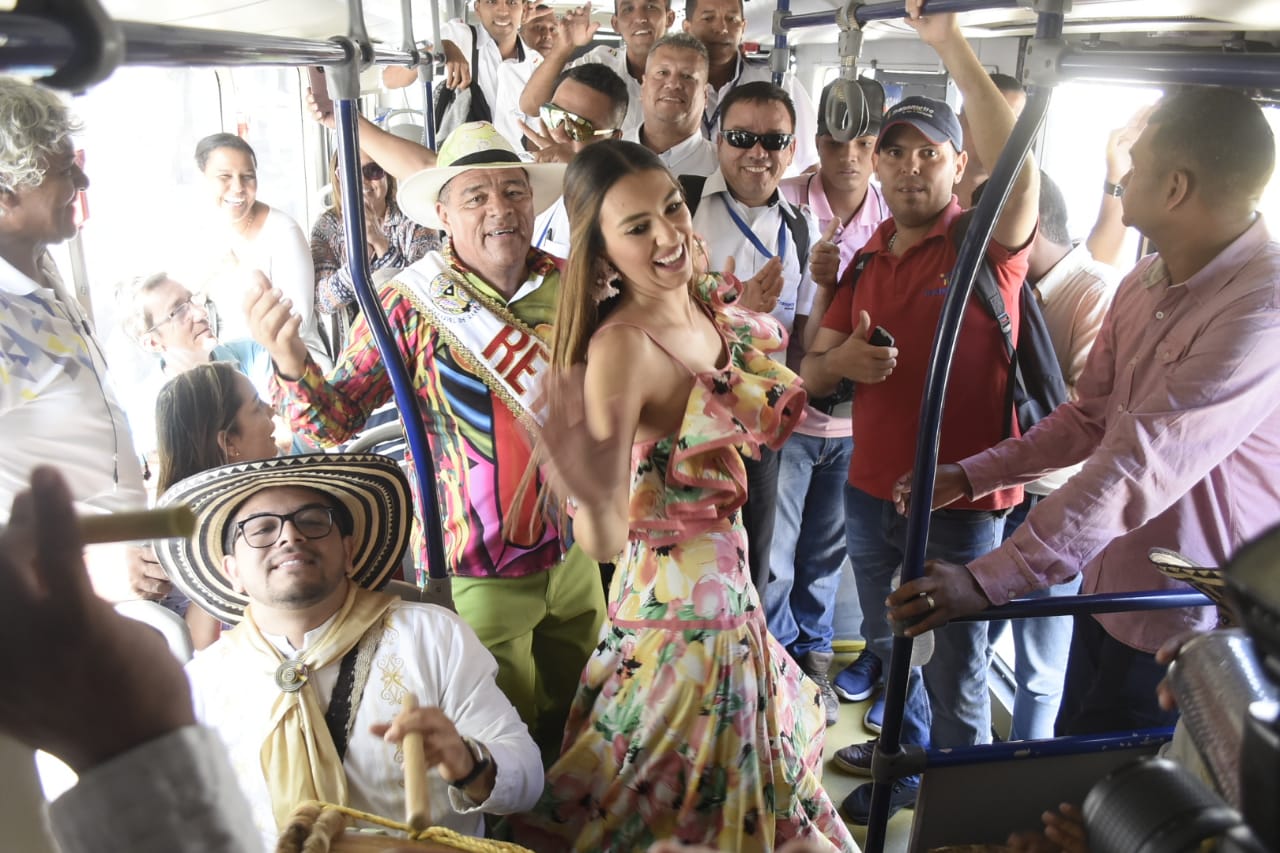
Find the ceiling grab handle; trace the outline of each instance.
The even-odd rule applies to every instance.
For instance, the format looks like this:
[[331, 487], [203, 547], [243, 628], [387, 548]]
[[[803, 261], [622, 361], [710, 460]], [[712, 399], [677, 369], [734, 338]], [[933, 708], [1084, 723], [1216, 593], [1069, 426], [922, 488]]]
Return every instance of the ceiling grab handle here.
[[849, 0], [837, 13], [837, 22], [840, 28], [839, 40], [840, 76], [834, 81], [826, 103], [824, 119], [831, 135], [836, 142], [846, 143], [867, 134], [871, 124], [868, 105], [861, 87], [857, 81], [857, 64], [863, 41], [863, 33], [856, 16], [857, 9], [864, 4], [862, 0]]
[[[355, 296], [368, 325], [388, 375], [414, 465], [423, 531], [427, 546], [427, 567], [430, 578], [446, 588], [448, 583], [438, 505], [435, 490], [436, 476], [415, 387], [371, 282], [368, 266], [358, 140], [357, 102], [360, 92], [360, 71], [368, 65], [361, 59], [362, 51], [353, 38], [339, 37], [331, 40], [344, 46], [347, 56], [346, 63], [330, 67], [329, 82], [334, 99], [345, 247]], [[358, 8], [360, 0], [353, 0], [353, 8]]]
[[125, 51], [125, 39], [121, 28], [105, 11], [97, 0], [18, 0], [12, 12], [50, 18], [69, 31], [74, 43], [74, 48], [66, 62], [53, 73], [38, 82], [52, 88], [79, 92], [104, 80], [123, 62]]

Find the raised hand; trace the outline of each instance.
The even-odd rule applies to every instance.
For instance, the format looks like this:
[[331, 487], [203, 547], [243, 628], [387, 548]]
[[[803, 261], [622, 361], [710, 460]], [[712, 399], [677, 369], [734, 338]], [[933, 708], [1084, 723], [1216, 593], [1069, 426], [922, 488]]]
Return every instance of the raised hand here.
[[330, 129], [336, 129], [336, 118], [332, 111], [322, 111], [319, 107], [314, 96], [313, 90], [308, 86], [305, 91], [305, 103], [309, 113], [316, 122]]
[[834, 216], [816, 244], [812, 248], [810, 254], [810, 275], [815, 284], [821, 287], [832, 288], [837, 284], [840, 259], [839, 247], [834, 243], [835, 233], [840, 224], [839, 219]]
[[591, 3], [589, 2], [579, 8], [568, 11], [559, 21], [559, 39], [575, 47], [582, 47], [590, 45], [600, 25], [591, 21]]
[[[743, 282], [743, 293], [741, 305], [761, 313], [770, 313], [775, 309], [783, 287], [783, 265], [780, 258], [774, 256], [752, 277]], [[734, 262], [731, 256], [726, 262], [726, 271], [732, 271]]]
[[831, 351], [831, 358], [840, 368], [841, 374], [860, 384], [872, 384], [882, 382], [888, 378], [896, 367], [897, 347], [874, 346], [867, 341], [871, 333], [871, 320], [867, 311], [861, 311], [858, 325], [850, 336], [842, 343]]
[[917, 31], [922, 41], [932, 46], [936, 46], [961, 35], [955, 13], [930, 15], [926, 11], [927, 0], [906, 0], [905, 7], [907, 24]]
[[247, 291], [242, 305], [252, 337], [266, 349], [274, 361], [277, 373], [283, 378], [294, 380], [300, 378], [305, 371], [308, 358], [306, 346], [300, 335], [301, 317], [291, 312], [291, 301], [283, 296], [280, 290], [272, 288], [266, 278], [259, 272], [255, 272], [257, 280]]
[[471, 83], [471, 71], [468, 60], [462, 53], [456, 44], [445, 39], [442, 43], [445, 58], [444, 79], [446, 88], [457, 90], [469, 87]]
[[1130, 150], [1145, 128], [1151, 114], [1155, 108], [1154, 104], [1143, 107], [1134, 114], [1123, 127], [1112, 130], [1108, 137], [1106, 148], [1106, 161], [1107, 181], [1117, 184], [1129, 171], [1132, 165]]

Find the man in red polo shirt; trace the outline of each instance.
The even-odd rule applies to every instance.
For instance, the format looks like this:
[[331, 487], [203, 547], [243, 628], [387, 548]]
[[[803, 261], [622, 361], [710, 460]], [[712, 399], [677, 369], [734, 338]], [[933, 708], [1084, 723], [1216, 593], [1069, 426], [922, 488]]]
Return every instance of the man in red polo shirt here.
[[[897, 475], [912, 467], [918, 434], [918, 417], [929, 353], [954, 262], [962, 211], [953, 194], [967, 161], [958, 119], [946, 103], [912, 96], [888, 111], [877, 141], [876, 171], [892, 217], [881, 225], [860, 253], [871, 255], [852, 289], [846, 272], [801, 370], [811, 396], [822, 397], [846, 381], [857, 386], [852, 416], [854, 447], [846, 496], [846, 541], [864, 614], [863, 634], [871, 651], [887, 661], [892, 641], [884, 604], [905, 549], [905, 519], [895, 512], [892, 490]], [[990, 741], [986, 624], [950, 624], [936, 633], [936, 649], [922, 676], [914, 670], [909, 681], [902, 742], [951, 747]], [[975, 300], [967, 308], [956, 349], [940, 435], [940, 462], [956, 461], [1003, 439], [1008, 362], [999, 326]], [[923, 15], [923, 0], [907, 0], [908, 23], [936, 50], [962, 93], [973, 136], [967, 143], [984, 162], [995, 163], [1013, 128], [1014, 115], [959, 31], [954, 15]], [[1029, 157], [997, 222], [986, 254], [996, 273], [1017, 335], [1017, 294], [1025, 275], [1038, 209], [1038, 174]], [[926, 555], [963, 563], [999, 545], [1005, 512], [1021, 501], [1021, 488], [1011, 488], [934, 513]], [[874, 741], [841, 749], [835, 762], [845, 769], [869, 774]], [[841, 806], [846, 819], [865, 824], [870, 802], [870, 784], [857, 788]], [[914, 802], [918, 776], [897, 781], [891, 798], [894, 809]], [[868, 339], [877, 325], [895, 337], [895, 346], [873, 346]], [[877, 729], [884, 707], [880, 700], [868, 714], [868, 727]]]

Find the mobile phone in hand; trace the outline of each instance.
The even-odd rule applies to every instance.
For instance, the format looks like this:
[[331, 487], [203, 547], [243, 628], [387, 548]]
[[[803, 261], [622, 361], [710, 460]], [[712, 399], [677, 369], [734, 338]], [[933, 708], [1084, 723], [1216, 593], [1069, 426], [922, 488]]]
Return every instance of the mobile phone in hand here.
[[324, 117], [333, 116], [334, 110], [333, 102], [328, 92], [325, 70], [322, 66], [312, 66], [308, 68], [309, 84], [317, 107]]
[[895, 345], [895, 338], [881, 326], [876, 326], [867, 341], [873, 346], [891, 347]]

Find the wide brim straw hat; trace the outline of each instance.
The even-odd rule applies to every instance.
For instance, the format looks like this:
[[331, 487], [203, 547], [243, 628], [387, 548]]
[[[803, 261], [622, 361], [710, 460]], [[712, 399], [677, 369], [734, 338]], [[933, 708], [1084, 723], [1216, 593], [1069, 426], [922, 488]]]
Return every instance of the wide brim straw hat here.
[[1239, 624], [1235, 606], [1229, 595], [1226, 576], [1221, 568], [1200, 566], [1176, 551], [1162, 548], [1150, 548], [1148, 554], [1149, 560], [1164, 576], [1184, 583], [1211, 599], [1218, 608], [1220, 619], [1225, 624]]
[[398, 572], [410, 538], [412, 502], [408, 481], [396, 462], [387, 457], [374, 454], [329, 454], [317, 453], [274, 458], [213, 468], [176, 483], [158, 500], [158, 506], [188, 505], [196, 517], [195, 530], [190, 539], [157, 539], [154, 544], [159, 561], [171, 580], [191, 601], [223, 622], [234, 624], [242, 620], [248, 597], [236, 591], [223, 571], [224, 533], [237, 508], [256, 493], [270, 487], [300, 487], [313, 489], [336, 498], [348, 511], [353, 522], [352, 580], [368, 589], [379, 589]]
[[563, 193], [563, 183], [566, 163], [531, 163], [522, 161], [512, 145], [489, 122], [472, 122], [458, 126], [442, 144], [437, 154], [437, 165], [414, 174], [398, 185], [396, 201], [407, 216], [425, 227], [440, 229], [444, 227], [437, 215], [436, 206], [441, 188], [455, 177], [467, 171], [520, 168], [524, 170], [531, 184], [535, 214], [540, 214], [552, 206]]

